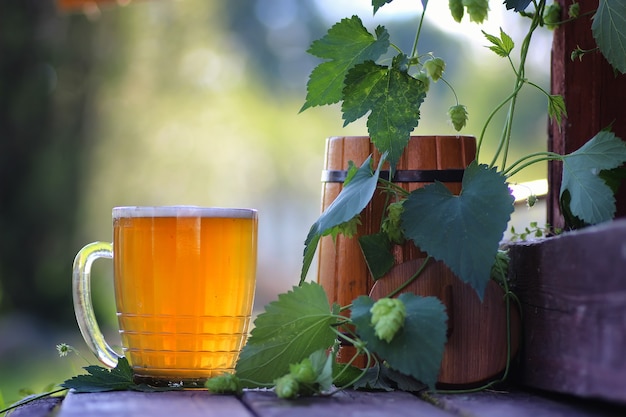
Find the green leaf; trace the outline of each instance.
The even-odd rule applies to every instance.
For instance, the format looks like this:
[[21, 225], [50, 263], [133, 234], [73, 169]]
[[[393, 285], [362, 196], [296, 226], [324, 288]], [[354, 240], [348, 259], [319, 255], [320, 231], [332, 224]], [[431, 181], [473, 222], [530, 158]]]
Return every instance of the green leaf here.
[[236, 365], [236, 373], [244, 387], [256, 387], [274, 383], [273, 381], [289, 372], [289, 365], [301, 361], [317, 350], [329, 348], [334, 342], [336, 335], [330, 326], [337, 320], [331, 311], [328, 300], [323, 288], [315, 283], [303, 283], [302, 285], [278, 296], [278, 300], [267, 305], [264, 312], [256, 318], [250, 337], [243, 349]]
[[403, 293], [398, 297], [404, 304], [406, 308], [406, 315], [404, 325], [389, 343], [378, 338], [371, 322], [371, 314], [370, 310], [374, 303], [372, 299], [366, 296], [362, 296], [353, 301], [351, 312], [351, 319], [355, 323], [357, 333], [362, 340], [366, 342], [368, 348], [386, 361], [390, 367], [414, 378], [434, 388], [439, 372], [446, 340], [446, 322], [447, 318], [444, 305], [435, 297], [423, 297], [408, 293]]
[[359, 368], [355, 366], [350, 365], [346, 363], [342, 363], [334, 362], [332, 370], [333, 384], [340, 389], [353, 387], [355, 389], [354, 383], [359, 380], [360, 380], [364, 373], [364, 371]]
[[531, 1], [532, 0], [505, 0], [504, 2], [506, 6], [507, 10], [514, 9], [515, 12], [519, 12], [523, 11], [527, 8]]
[[602, 170], [610, 170], [619, 166], [626, 162], [626, 144], [612, 132], [606, 131], [601, 131], [582, 147], [568, 155], [563, 156], [563, 173], [560, 194], [561, 200], [566, 190], [570, 193], [569, 208], [572, 214], [587, 224], [596, 224], [613, 219], [616, 210], [614, 194], [609, 186], [598, 176]]
[[400, 55], [393, 59], [396, 66], [387, 67], [376, 64], [372, 61], [367, 61], [354, 67], [347, 74], [342, 107], [344, 122], [344, 126], [369, 113], [367, 124], [369, 134], [377, 149], [382, 153], [388, 153], [388, 159], [393, 170], [408, 143], [410, 134], [418, 124], [420, 113], [420, 107], [426, 95], [425, 86], [423, 82], [398, 69], [406, 56]]
[[[372, 0], [372, 3], [374, 14], [383, 6], [386, 4], [390, 3], [394, 0]], [[422, 5], [425, 10], [426, 6], [427, 8], [428, 0], [421, 0]]]
[[492, 45], [488, 48], [501, 57], [508, 57], [514, 48], [514, 43], [511, 37], [505, 33], [501, 28], [500, 31], [500, 39], [496, 36], [489, 34], [482, 30], [483, 34]]
[[326, 232], [343, 223], [349, 221], [361, 212], [367, 205], [371, 199], [376, 189], [381, 166], [386, 159], [386, 155], [383, 155], [377, 169], [373, 174], [370, 165], [372, 156], [368, 157], [351, 179], [349, 183], [345, 184], [340, 193], [330, 205], [312, 226], [305, 241], [305, 247], [303, 257], [303, 265], [300, 280], [300, 284], [304, 282], [317, 247], [319, 240]]
[[388, 392], [393, 391], [397, 388], [393, 382], [387, 377], [386, 373], [387, 367], [381, 366], [378, 362], [373, 366], [367, 368], [360, 378], [350, 386], [354, 389], [373, 390], [379, 391], [383, 390]]
[[549, 117], [553, 119], [557, 124], [560, 128], [562, 117], [567, 117], [566, 105], [562, 96], [560, 95], [548, 95], [548, 107]]
[[624, 180], [626, 180], [626, 167], [621, 166], [610, 170], [605, 170], [601, 171], [599, 175], [603, 180], [610, 188], [614, 192], [612, 193], [617, 193], [619, 188]]
[[[570, 207], [571, 196], [569, 190], [564, 190], [560, 196], [559, 202], [562, 214], [564, 218], [565, 227], [567, 230], [571, 230], [580, 229], [589, 226], [589, 225], [576, 216], [571, 212]], [[522, 233], [519, 237], [523, 240], [525, 240], [527, 235], [526, 233]]]
[[312, 353], [309, 357], [310, 359], [317, 377], [315, 381], [319, 386], [319, 391], [326, 391], [330, 390], [333, 384], [333, 365], [335, 362], [335, 358], [334, 354], [327, 354], [326, 349], [321, 349]]
[[412, 192], [404, 204], [404, 211], [402, 219], [405, 236], [434, 258], [442, 261], [462, 280], [472, 285], [481, 298], [490, 276], [490, 272], [495, 260], [502, 237], [514, 208], [514, 199], [506, 183], [506, 178], [494, 169], [490, 169], [485, 165], [479, 165], [474, 161], [466, 168], [462, 183], [462, 191], [458, 196], [451, 193], [442, 183], [438, 182]]
[[123, 357], [118, 359], [117, 367], [110, 369], [93, 365], [82, 368], [89, 374], [78, 375], [71, 378], [62, 383], [61, 387], [72, 389], [80, 393], [90, 393], [132, 389], [135, 385], [133, 381], [133, 372], [126, 358]]
[[622, 0], [599, 0], [598, 8], [592, 22], [592, 33], [600, 50], [609, 63], [617, 70], [622, 73], [626, 73], [626, 3]]
[[393, 1], [391, 0], [372, 0], [373, 12], [374, 14], [383, 6], [388, 3], [390, 3]]
[[359, 238], [359, 243], [369, 270], [374, 280], [376, 280], [384, 276], [395, 264], [395, 259], [391, 251], [392, 245], [386, 233], [383, 232], [375, 234], [369, 235], [364, 235]]
[[326, 35], [322, 38], [313, 42], [308, 52], [315, 56], [329, 61], [319, 64], [311, 73], [307, 87], [307, 94], [305, 102], [300, 112], [310, 107], [336, 103], [342, 100], [342, 91], [344, 87], [344, 80], [348, 70], [355, 65], [368, 60], [375, 60], [385, 53], [389, 47], [389, 35], [385, 28], [379, 26], [376, 30], [376, 37], [369, 33], [358, 16], [352, 16], [352, 18], [345, 18], [330, 28]]

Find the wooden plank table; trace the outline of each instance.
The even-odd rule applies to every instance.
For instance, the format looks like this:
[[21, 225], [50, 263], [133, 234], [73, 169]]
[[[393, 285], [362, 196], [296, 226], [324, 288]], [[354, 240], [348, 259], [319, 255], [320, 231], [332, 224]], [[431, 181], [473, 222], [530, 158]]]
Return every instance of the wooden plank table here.
[[605, 403], [591, 402], [569, 397], [551, 397], [523, 391], [494, 392], [488, 391], [479, 393], [446, 395], [432, 394], [414, 394], [403, 392], [382, 392], [340, 391], [331, 396], [301, 398], [294, 400], [281, 400], [271, 391], [246, 391], [241, 397], [212, 394], [205, 390], [150, 393], [126, 391], [85, 394], [69, 393], [63, 400], [50, 398], [20, 407], [10, 417], [169, 417], [173, 416], [190, 417], [326, 417], [381, 417], [393, 416], [412, 417], [591, 417], [626, 417], [626, 408]]

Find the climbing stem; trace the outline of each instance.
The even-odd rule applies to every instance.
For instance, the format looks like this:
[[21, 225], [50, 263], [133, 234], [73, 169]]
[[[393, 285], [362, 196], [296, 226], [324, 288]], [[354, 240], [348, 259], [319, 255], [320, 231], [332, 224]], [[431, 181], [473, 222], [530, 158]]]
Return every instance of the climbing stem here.
[[496, 165], [497, 160], [501, 158], [501, 164], [500, 169], [504, 170], [506, 167], [512, 133], [512, 129], [518, 95], [523, 85], [527, 82], [525, 78], [525, 66], [532, 37], [535, 31], [542, 21], [543, 11], [545, 7], [545, 0], [541, 0], [536, 3], [536, 13], [533, 15], [530, 26], [521, 46], [520, 55], [520, 60], [517, 68], [516, 75], [515, 88], [509, 103], [509, 109], [498, 148], [490, 164], [490, 168]]

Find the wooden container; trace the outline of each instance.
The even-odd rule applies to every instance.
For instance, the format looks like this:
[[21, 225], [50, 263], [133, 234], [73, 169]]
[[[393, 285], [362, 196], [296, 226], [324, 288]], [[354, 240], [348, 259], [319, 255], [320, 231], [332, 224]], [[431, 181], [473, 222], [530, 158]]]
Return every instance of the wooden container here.
[[[362, 224], [359, 228], [357, 237], [349, 238], [339, 235], [334, 243], [331, 237], [322, 238], [319, 245], [318, 281], [324, 288], [331, 302], [347, 305], [355, 298], [360, 295], [368, 294], [374, 284], [364, 260], [358, 243], [358, 236], [370, 234], [379, 230], [384, 208], [386, 195], [377, 192], [361, 215]], [[397, 166], [398, 174], [402, 175], [404, 171], [420, 171], [426, 176], [430, 173], [430, 179], [437, 177], [441, 180], [449, 180], [444, 183], [454, 193], [460, 192], [463, 169], [475, 158], [476, 146], [475, 137], [453, 136], [416, 136], [411, 138]], [[330, 137], [326, 143], [325, 171], [322, 176], [323, 183], [322, 194], [322, 212], [332, 203], [342, 189], [342, 181], [329, 181], [335, 172], [346, 170], [350, 161], [360, 166], [369, 155], [373, 155], [374, 165], [378, 163], [380, 155], [367, 136], [357, 137]], [[413, 244], [407, 243], [396, 251], [396, 260], [399, 264], [405, 260], [426, 257]], [[431, 182], [412, 182], [397, 182], [403, 188], [410, 191], [420, 188]]]
[[[443, 263], [432, 261], [419, 278], [406, 289], [422, 296], [436, 296], [445, 303], [449, 317], [447, 344], [438, 381], [441, 386], [467, 386], [476, 384], [494, 377], [505, 368], [507, 356], [506, 310], [502, 290], [494, 281], [490, 283], [485, 293], [485, 299], [482, 304], [473, 289], [459, 280]], [[369, 295], [376, 299], [385, 296], [417, 271], [426, 256], [411, 241], [394, 248], [396, 266], [384, 277], [374, 282], [365, 263], [357, 237], [379, 231], [387, 195], [377, 192], [362, 214], [357, 236], [349, 238], [339, 235], [334, 243], [331, 237], [322, 238], [319, 246], [318, 281], [324, 288], [331, 302], [347, 305], [360, 295]], [[416, 136], [411, 138], [398, 164], [394, 182], [408, 191], [413, 191], [437, 180], [442, 182], [455, 194], [460, 193], [463, 171], [475, 159], [476, 145], [475, 138], [463, 136]], [[322, 211], [329, 206], [342, 189], [339, 173], [347, 169], [349, 160], [359, 165], [372, 153], [375, 165], [381, 156], [367, 137], [332, 137], [327, 140], [325, 167], [323, 174]], [[354, 348], [347, 346], [341, 348], [338, 356], [340, 361], [348, 361], [354, 354]], [[512, 320], [519, 329], [519, 316], [513, 313]], [[356, 366], [366, 366], [362, 357]], [[517, 332], [512, 344], [519, 345]]]

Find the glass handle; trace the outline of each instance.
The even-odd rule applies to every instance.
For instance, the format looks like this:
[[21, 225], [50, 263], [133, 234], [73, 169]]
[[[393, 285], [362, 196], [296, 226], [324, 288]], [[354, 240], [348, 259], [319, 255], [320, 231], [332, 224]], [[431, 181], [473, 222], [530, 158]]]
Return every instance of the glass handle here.
[[84, 339], [88, 346], [101, 362], [107, 366], [113, 368], [117, 365], [118, 360], [121, 356], [116, 353], [107, 343], [97, 323], [93, 307], [91, 293], [91, 267], [94, 261], [99, 258], [113, 259], [112, 244], [107, 242], [94, 242], [83, 247], [76, 256], [73, 265], [73, 270], [72, 285], [74, 309], [79, 328]]

